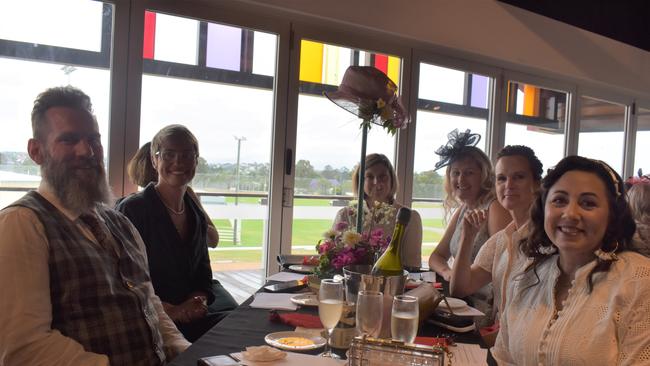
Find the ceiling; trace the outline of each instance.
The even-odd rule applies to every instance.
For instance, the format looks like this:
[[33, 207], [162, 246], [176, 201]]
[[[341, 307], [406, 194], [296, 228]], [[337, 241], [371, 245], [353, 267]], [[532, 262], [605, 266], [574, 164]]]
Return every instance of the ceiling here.
[[650, 1], [642, 0], [571, 0], [567, 1], [547, 0], [497, 0], [562, 22], [563, 22], [650, 52]]

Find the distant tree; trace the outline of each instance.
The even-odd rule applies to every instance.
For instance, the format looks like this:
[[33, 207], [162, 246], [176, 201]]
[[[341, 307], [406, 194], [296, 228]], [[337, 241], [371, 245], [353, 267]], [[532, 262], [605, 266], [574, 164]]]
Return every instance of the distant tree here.
[[314, 168], [308, 160], [298, 160], [296, 163], [295, 171], [296, 177], [309, 178], [314, 178], [318, 177], [318, 174], [316, 173]]

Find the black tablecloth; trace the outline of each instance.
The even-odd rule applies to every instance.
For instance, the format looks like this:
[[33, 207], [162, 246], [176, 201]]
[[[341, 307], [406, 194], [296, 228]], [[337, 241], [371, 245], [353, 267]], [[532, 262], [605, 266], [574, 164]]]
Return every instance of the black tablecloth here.
[[[269, 310], [252, 308], [248, 305], [253, 301], [252, 296], [197, 341], [183, 353], [173, 360], [169, 365], [176, 366], [197, 366], [197, 360], [203, 357], [228, 354], [241, 351], [248, 346], [257, 346], [265, 344], [264, 337], [268, 334], [274, 332], [295, 330], [293, 327], [277, 322], [270, 322], [269, 317]], [[470, 332], [461, 334], [452, 332], [428, 323], [424, 321], [418, 332], [418, 336], [452, 336], [456, 342], [480, 344], [481, 338], [476, 332]], [[317, 307], [301, 307], [298, 311], [302, 313], [309, 313], [317, 315]], [[322, 348], [309, 353], [316, 354], [322, 352]], [[333, 349], [338, 353], [343, 354], [340, 350]]]

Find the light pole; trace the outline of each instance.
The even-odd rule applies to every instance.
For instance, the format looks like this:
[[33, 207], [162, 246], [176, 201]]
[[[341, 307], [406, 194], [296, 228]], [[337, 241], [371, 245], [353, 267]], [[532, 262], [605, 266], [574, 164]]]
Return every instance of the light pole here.
[[[237, 137], [239, 136], [233, 136], [237, 141], [237, 146], [236, 169], [235, 193], [235, 206], [239, 205], [238, 204], [238, 196], [240, 180], [240, 156], [241, 142], [246, 140], [246, 136]], [[233, 233], [233, 245], [237, 245], [237, 241], [238, 223], [237, 217], [234, 218]]]

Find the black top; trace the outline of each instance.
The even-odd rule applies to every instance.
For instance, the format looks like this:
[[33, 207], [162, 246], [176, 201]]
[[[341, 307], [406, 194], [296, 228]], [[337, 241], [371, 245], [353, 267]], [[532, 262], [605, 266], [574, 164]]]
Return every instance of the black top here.
[[150, 183], [143, 191], [130, 195], [118, 203], [116, 208], [129, 218], [139, 232], [146, 246], [151, 278], [156, 293], [162, 301], [176, 305], [185, 301], [193, 291], [204, 291], [208, 296], [208, 304], [212, 303], [215, 297], [212, 286], [212, 274], [207, 247], [207, 224], [206, 219], [199, 208], [186, 192], [184, 199], [185, 208], [187, 213], [190, 237], [187, 242], [182, 239], [176, 229], [166, 208], [154, 187], [154, 183]]

